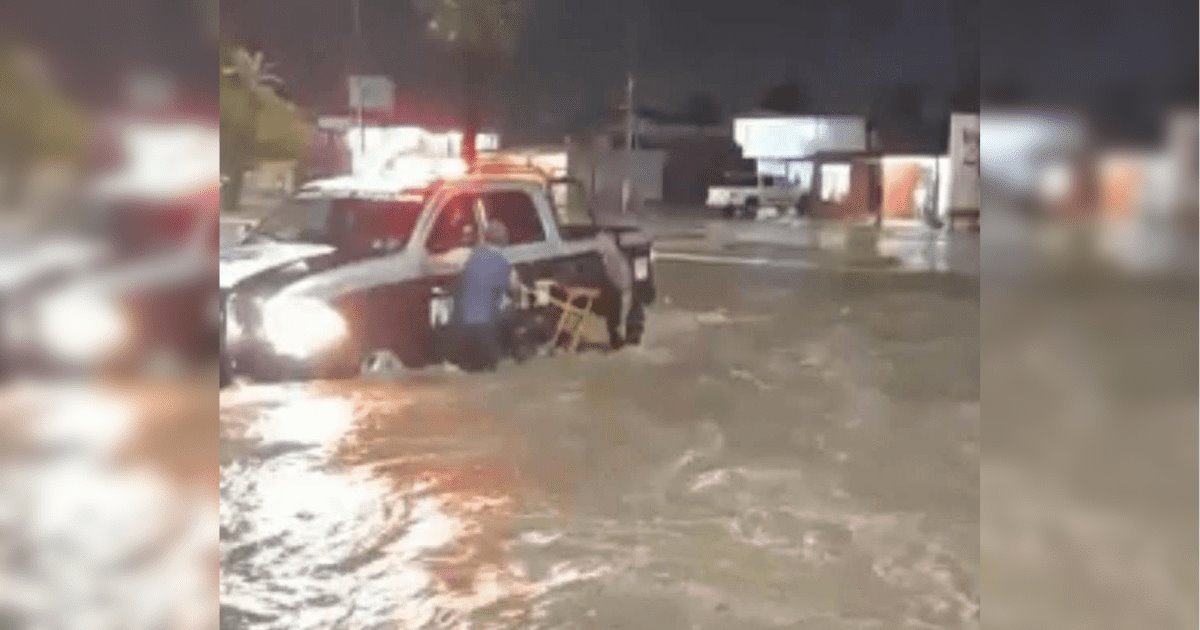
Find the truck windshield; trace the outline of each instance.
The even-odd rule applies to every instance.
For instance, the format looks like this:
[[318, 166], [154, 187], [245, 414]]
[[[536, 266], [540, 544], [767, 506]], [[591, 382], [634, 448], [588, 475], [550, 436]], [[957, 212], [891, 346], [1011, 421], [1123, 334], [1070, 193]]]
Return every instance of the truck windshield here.
[[549, 190], [553, 203], [559, 225], [564, 228], [595, 225], [595, 221], [589, 206], [587, 195], [582, 186], [576, 182], [570, 181], [562, 181], [549, 183]]
[[403, 247], [411, 236], [422, 208], [421, 202], [416, 200], [395, 200], [298, 198], [289, 201], [274, 211], [256, 227], [251, 236], [275, 241], [319, 243], [340, 246], [370, 243], [387, 243], [389, 248]]
[[199, 209], [184, 205], [172, 206], [153, 204], [126, 204], [109, 208], [99, 219], [99, 228], [102, 234], [124, 254], [139, 255], [179, 248], [196, 237], [206, 218], [212, 216]]

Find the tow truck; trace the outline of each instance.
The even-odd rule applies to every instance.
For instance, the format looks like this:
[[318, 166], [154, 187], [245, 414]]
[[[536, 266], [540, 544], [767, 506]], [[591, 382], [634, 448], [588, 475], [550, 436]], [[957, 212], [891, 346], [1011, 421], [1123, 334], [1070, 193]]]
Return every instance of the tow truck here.
[[616, 317], [621, 298], [608, 280], [601, 257], [600, 232], [610, 232], [629, 261], [636, 303], [627, 321], [627, 342], [638, 343], [644, 328], [644, 306], [655, 301], [652, 241], [639, 227], [601, 227], [578, 181], [511, 174], [476, 174], [437, 183], [418, 193], [359, 195], [310, 193], [297, 195], [252, 229], [241, 244], [220, 250], [222, 380], [225, 384], [237, 378], [264, 381], [351, 377], [401, 369], [416, 369], [449, 360], [444, 338], [454, 310], [454, 287], [480, 232], [490, 220], [503, 222], [511, 237], [505, 252], [525, 286], [538, 288], [520, 308], [528, 312], [554, 308], [545, 293], [553, 286], [583, 286], [601, 290], [595, 310], [606, 317]]

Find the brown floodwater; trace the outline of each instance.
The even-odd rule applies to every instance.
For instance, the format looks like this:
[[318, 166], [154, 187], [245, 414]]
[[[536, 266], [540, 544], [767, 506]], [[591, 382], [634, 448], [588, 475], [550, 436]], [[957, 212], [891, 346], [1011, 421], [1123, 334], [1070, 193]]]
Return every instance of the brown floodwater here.
[[979, 305], [973, 282], [931, 276], [843, 275], [766, 268], [659, 262], [661, 300], [650, 312], [646, 343], [620, 352], [547, 357], [480, 376], [431, 369], [386, 381], [245, 386], [223, 392], [220, 403], [221, 626], [228, 629], [431, 628], [977, 628], [979, 624]]

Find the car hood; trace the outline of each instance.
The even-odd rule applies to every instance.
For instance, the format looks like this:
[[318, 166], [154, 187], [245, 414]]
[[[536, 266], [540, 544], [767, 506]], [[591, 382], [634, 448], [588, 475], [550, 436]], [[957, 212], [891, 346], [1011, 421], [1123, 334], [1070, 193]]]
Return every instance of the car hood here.
[[0, 243], [0, 294], [9, 291], [18, 291], [47, 276], [82, 273], [92, 269], [110, 255], [109, 249], [99, 242], [87, 240], [49, 239], [26, 243]]
[[333, 253], [336, 248], [322, 244], [296, 243], [269, 243], [262, 243], [229, 247], [222, 250], [219, 256], [219, 282], [221, 289], [228, 289], [251, 277], [300, 261]]

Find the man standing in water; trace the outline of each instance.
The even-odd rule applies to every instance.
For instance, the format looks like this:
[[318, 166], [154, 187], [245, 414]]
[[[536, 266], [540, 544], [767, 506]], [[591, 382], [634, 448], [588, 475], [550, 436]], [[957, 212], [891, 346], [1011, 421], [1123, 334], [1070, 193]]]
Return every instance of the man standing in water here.
[[599, 251], [608, 279], [616, 293], [617, 297], [612, 307], [615, 312], [606, 319], [611, 348], [620, 349], [628, 339], [627, 323], [634, 305], [632, 272], [629, 264], [612, 233], [601, 231], [597, 238]]
[[508, 244], [508, 231], [503, 223], [493, 220], [486, 227], [483, 240], [473, 249], [460, 277], [457, 301], [459, 306], [460, 354], [459, 360], [464, 369], [490, 371], [495, 369], [503, 353], [505, 333], [504, 299], [517, 285], [518, 281], [510, 263], [501, 249]]

